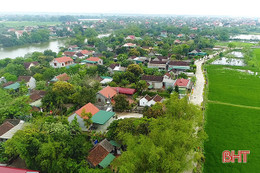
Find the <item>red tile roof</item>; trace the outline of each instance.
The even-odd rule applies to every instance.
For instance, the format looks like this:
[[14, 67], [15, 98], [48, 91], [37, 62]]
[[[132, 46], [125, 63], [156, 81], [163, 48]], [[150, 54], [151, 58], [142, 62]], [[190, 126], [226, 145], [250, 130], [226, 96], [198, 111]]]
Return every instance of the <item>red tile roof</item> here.
[[70, 79], [70, 75], [69, 77], [66, 73], [62, 73], [64, 74], [61, 74], [55, 77], [60, 81], [68, 81]]
[[2, 166], [0, 166], [0, 172], [3, 173], [41, 173], [39, 171], [24, 169], [17, 168]]
[[163, 80], [163, 76], [159, 76], [147, 75], [143, 75], [141, 78], [141, 80], [149, 81], [153, 81], [162, 82]]
[[169, 65], [180, 66], [189, 66], [190, 64], [190, 63], [183, 61], [171, 61], [170, 60]]
[[186, 79], [180, 78], [182, 79], [177, 79], [174, 85], [174, 86], [179, 85], [177, 86], [187, 87], [187, 86], [189, 82], [189, 81], [190, 80]]
[[115, 87], [112, 88], [118, 93], [123, 94], [132, 95], [137, 91], [135, 89], [129, 88]]
[[100, 145], [96, 145], [89, 153], [88, 157], [87, 158], [88, 161], [95, 167], [110, 153]]
[[85, 60], [97, 62], [101, 59], [97, 57], [89, 57], [91, 58], [88, 58]]
[[67, 52], [64, 52], [65, 57], [66, 56], [70, 56], [71, 57], [77, 53], [75, 52], [65, 51]]
[[92, 53], [94, 51], [82, 50], [81, 53], [85, 55], [88, 54]]
[[109, 98], [113, 98], [117, 93], [112, 87], [108, 86], [107, 87], [103, 89], [100, 91], [98, 92], [101, 94], [105, 97], [107, 98], [111, 97]]
[[31, 76], [19, 76], [18, 79], [18, 81], [22, 81], [29, 82], [31, 78]]
[[14, 127], [14, 125], [7, 121], [3, 123], [0, 127], [0, 136], [1, 136], [7, 132]]
[[[78, 114], [77, 115], [81, 116], [81, 115], [84, 109], [85, 111], [85, 113], [91, 113], [92, 115], [92, 116], [98, 112], [99, 112], [99, 109], [91, 103], [90, 103], [86, 104], [86, 105], [82, 107], [74, 113]], [[87, 119], [87, 117], [82, 117], [83, 119]]]
[[148, 95], [144, 96], [144, 98], [148, 101], [153, 100], [151, 99], [153, 98]]
[[26, 62], [25, 61], [24, 66], [26, 69], [29, 68], [30, 65], [32, 64], [36, 65], [35, 66], [39, 64], [39, 63], [35, 61], [33, 62]]
[[53, 59], [60, 63], [65, 62], [73, 61], [74, 60], [69, 57], [64, 56], [64, 57], [57, 58]]
[[157, 95], [153, 97], [153, 100], [156, 102], [161, 102], [163, 98], [161, 96]]

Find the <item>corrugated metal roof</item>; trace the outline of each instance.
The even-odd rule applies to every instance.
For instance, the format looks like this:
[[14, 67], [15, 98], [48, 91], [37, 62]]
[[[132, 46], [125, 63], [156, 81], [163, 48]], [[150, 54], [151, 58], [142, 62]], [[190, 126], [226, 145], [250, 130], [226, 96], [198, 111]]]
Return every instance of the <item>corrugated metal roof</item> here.
[[102, 167], [105, 168], [110, 165], [110, 164], [115, 158], [115, 156], [110, 153], [98, 164]]
[[101, 110], [94, 115], [93, 116], [91, 119], [93, 122], [94, 123], [102, 125], [106, 123], [109, 119], [115, 115], [115, 112], [109, 112]]
[[19, 88], [20, 87], [20, 83], [16, 82], [8, 86], [4, 87], [4, 89], [14, 89], [15, 90]]

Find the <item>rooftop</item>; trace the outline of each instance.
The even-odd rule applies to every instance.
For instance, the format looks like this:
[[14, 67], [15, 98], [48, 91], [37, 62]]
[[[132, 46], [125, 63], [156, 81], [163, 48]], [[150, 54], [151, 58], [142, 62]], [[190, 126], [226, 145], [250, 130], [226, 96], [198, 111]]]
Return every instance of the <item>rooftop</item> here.
[[[98, 111], [99, 113], [99, 109], [91, 103], [89, 103], [85, 105], [79, 109], [75, 112], [77, 115], [81, 116], [81, 115], [83, 111], [84, 109], [85, 111], [85, 113], [91, 113], [92, 115], [92, 116], [96, 114]], [[88, 117], [82, 117], [84, 119]]]
[[93, 123], [102, 125], [106, 123], [109, 119], [115, 115], [115, 112], [109, 112], [102, 110], [101, 110], [94, 115], [93, 116], [91, 119], [93, 122]]

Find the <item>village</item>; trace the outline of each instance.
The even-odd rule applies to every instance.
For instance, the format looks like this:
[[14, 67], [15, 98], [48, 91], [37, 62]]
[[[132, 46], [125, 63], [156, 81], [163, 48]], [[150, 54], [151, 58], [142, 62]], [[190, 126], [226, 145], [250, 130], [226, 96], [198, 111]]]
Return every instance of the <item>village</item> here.
[[[68, 39], [67, 43], [56, 52], [49, 50], [29, 53], [23, 57], [0, 59], [0, 92], [2, 107], [0, 107], [1, 118], [0, 133], [0, 162], [4, 165], [18, 168], [39, 170], [37, 172], [54, 172], [63, 168], [65, 172], [95, 171], [114, 172], [122, 172], [133, 167], [132, 171], [141, 170], [146, 170], [155, 162], [162, 162], [163, 158], [168, 158], [163, 152], [172, 152], [172, 157], [177, 155], [184, 161], [193, 150], [200, 156], [190, 159], [200, 167], [204, 160], [202, 142], [206, 137], [203, 124], [205, 105], [205, 88], [208, 84], [207, 71], [203, 69], [203, 65], [208, 62], [214, 65], [222, 65], [242, 67], [246, 64], [242, 59], [248, 55], [245, 49], [230, 43], [215, 46], [216, 42], [227, 41], [230, 37], [224, 32], [226, 28], [248, 25], [255, 27], [258, 22], [241, 20], [235, 22], [231, 20], [222, 19], [206, 19], [202, 22], [196, 18], [186, 19], [175, 18], [158, 23], [158, 19], [150, 18], [138, 19], [120, 18], [111, 20], [109, 19], [64, 21], [60, 26], [31, 27], [17, 28], [9, 27], [5, 35], [6, 39], [13, 37], [19, 40], [32, 37], [34, 32], [46, 33], [42, 31], [47, 28], [49, 37], [54, 38], [63, 37]], [[152, 155], [143, 168], [137, 164], [127, 165], [131, 156], [141, 159], [151, 151], [155, 147], [158, 157]], [[179, 168], [173, 166], [168, 169], [174, 172], [179, 169], [185, 172], [187, 163], [183, 161]], [[168, 168], [159, 165], [154, 172], [167, 172]], [[176, 146], [186, 151], [184, 155], [175, 152]], [[160, 145], [156, 141], [163, 142], [164, 151], [159, 151]], [[247, 71], [247, 73], [257, 76], [257, 72]], [[138, 152], [143, 154], [138, 158]], [[169, 143], [168, 139], [176, 142]], [[145, 145], [150, 149], [145, 150]], [[146, 144], [150, 141], [151, 145]]]

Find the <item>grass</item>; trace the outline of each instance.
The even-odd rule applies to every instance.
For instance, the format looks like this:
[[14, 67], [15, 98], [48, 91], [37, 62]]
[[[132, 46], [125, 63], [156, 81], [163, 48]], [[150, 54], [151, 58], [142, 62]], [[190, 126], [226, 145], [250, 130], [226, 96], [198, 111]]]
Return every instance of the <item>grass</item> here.
[[[260, 125], [260, 98], [259, 100], [260, 92], [260, 78], [246, 73], [239, 72], [234, 69], [227, 69], [224, 66], [210, 65], [207, 68], [209, 87], [207, 95], [209, 100], [206, 109], [206, 122], [205, 129], [209, 139], [204, 144], [206, 160], [204, 166], [204, 173], [213, 172], [219, 172], [223, 173], [228, 172], [258, 172], [260, 169]], [[222, 163], [222, 152], [225, 150], [250, 150], [251, 153], [248, 156], [248, 163]]]
[[[209, 80], [209, 94], [208, 99], [214, 101], [218, 101], [222, 102], [235, 104], [239, 105], [252, 106], [260, 107], [260, 98], [259, 100], [260, 92], [260, 81], [259, 77], [243, 72], [240, 72], [234, 69], [223, 67], [225, 66], [210, 65], [207, 69]], [[259, 92], [259, 95], [255, 94]]]
[[255, 66], [259, 68], [260, 68], [260, 49], [258, 48], [256, 49], [254, 49], [253, 54], [254, 54], [253, 57], [252, 62], [254, 65]]
[[254, 46], [258, 44], [253, 43], [249, 43], [236, 41], [230, 42], [219, 41], [215, 43], [215, 46], [228, 46], [229, 43], [233, 43], [237, 46], [235, 47], [241, 47]]
[[[205, 129], [208, 135], [208, 141], [205, 142], [205, 153], [206, 161], [204, 167], [204, 173], [215, 172], [257, 172], [260, 168], [260, 134], [259, 136], [260, 128], [260, 110], [250, 109], [217, 104], [209, 103], [207, 109], [207, 123]], [[248, 163], [233, 163], [235, 164], [227, 163], [222, 163], [222, 152], [225, 150], [235, 150], [236, 152], [239, 150], [250, 150], [250, 155], [248, 155]]]
[[5, 27], [9, 27], [16, 28], [26, 26], [51, 26], [61, 24], [61, 22], [43, 22], [27, 21], [3, 21], [5, 22], [0, 22], [1, 25], [2, 23]]

